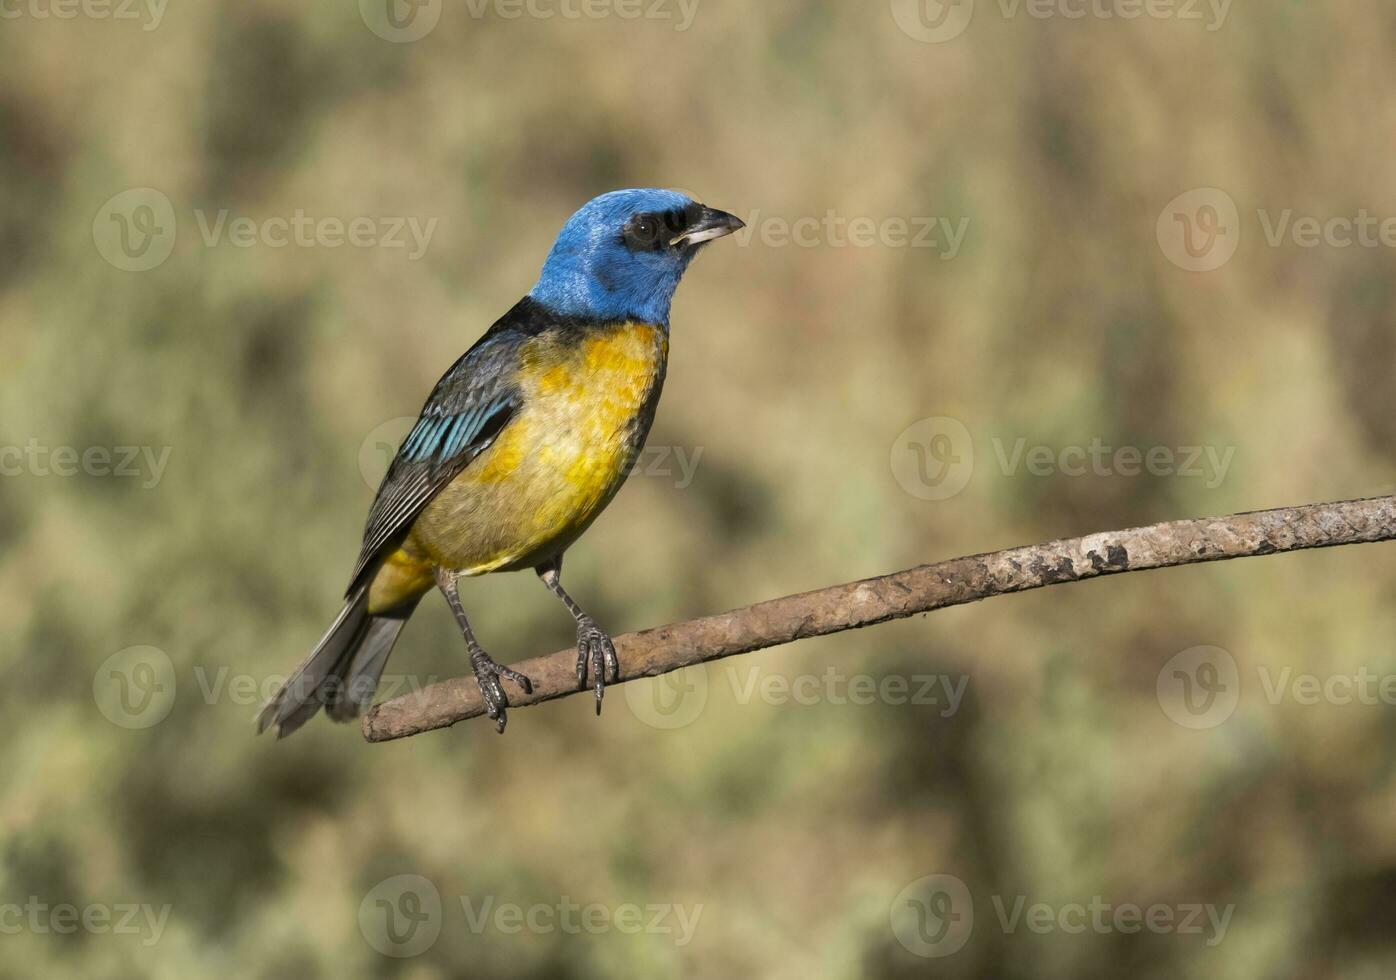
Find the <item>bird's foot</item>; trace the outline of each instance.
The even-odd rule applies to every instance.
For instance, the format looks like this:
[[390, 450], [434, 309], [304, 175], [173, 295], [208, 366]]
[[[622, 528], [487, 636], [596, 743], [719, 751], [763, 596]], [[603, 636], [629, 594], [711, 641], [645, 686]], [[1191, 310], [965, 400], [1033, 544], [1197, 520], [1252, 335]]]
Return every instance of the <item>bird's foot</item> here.
[[497, 731], [502, 735], [506, 726], [508, 701], [500, 681], [502, 677], [511, 680], [527, 694], [532, 694], [533, 689], [531, 681], [524, 675], [495, 661], [479, 648], [471, 652], [471, 662], [489, 718], [497, 722]]
[[589, 617], [583, 616], [577, 620], [577, 673], [579, 686], [585, 689], [589, 666], [594, 683], [597, 715], [600, 715], [607, 674], [617, 683], [620, 679], [620, 667], [614, 644], [610, 636]]

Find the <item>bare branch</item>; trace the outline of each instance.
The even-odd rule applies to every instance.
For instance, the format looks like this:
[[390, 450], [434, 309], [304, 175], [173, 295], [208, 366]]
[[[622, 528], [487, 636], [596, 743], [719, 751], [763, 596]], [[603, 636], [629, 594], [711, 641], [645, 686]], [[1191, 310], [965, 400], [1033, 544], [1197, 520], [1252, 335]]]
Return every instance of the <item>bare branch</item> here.
[[[859, 628], [990, 597], [1106, 575], [1244, 557], [1396, 539], [1396, 496], [1285, 508], [1219, 518], [1178, 521], [961, 558], [759, 603], [738, 610], [615, 638], [624, 680], [663, 674], [689, 666], [807, 638]], [[445, 727], [484, 713], [475, 679], [462, 676], [376, 705], [363, 719], [363, 732], [369, 741], [386, 741]], [[579, 693], [575, 672], [576, 650], [566, 650], [513, 665], [533, 680], [533, 696], [510, 690], [511, 708]]]

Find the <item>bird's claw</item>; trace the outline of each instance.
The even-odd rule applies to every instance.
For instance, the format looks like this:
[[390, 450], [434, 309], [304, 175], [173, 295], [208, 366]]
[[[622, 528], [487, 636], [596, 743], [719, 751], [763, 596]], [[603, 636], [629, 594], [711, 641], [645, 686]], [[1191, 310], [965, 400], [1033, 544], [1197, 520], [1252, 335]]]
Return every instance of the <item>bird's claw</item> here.
[[527, 694], [531, 695], [533, 690], [531, 681], [524, 675], [508, 667], [499, 664], [482, 651], [475, 651], [470, 658], [489, 719], [496, 720], [498, 733], [503, 734], [506, 726], [508, 701], [499, 679], [506, 678], [514, 682]]
[[578, 657], [576, 666], [579, 686], [585, 689], [589, 667], [594, 681], [597, 714], [600, 715], [607, 675], [617, 683], [620, 679], [620, 667], [613, 640], [591, 618], [584, 618], [578, 621], [577, 638]]

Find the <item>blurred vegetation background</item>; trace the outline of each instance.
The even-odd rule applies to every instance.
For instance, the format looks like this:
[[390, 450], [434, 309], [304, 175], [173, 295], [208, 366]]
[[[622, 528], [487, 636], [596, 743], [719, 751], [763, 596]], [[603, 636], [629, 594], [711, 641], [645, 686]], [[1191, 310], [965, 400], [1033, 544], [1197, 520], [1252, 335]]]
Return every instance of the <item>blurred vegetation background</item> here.
[[[1314, 977], [1379, 978], [1396, 972], [1396, 705], [1273, 695], [1266, 679], [1396, 674], [1396, 549], [1376, 546], [1135, 575], [1006, 599], [737, 659], [685, 677], [613, 689], [599, 722], [584, 698], [514, 712], [503, 739], [482, 722], [378, 747], [321, 719], [286, 743], [252, 737], [255, 709], [335, 613], [383, 457], [443, 370], [529, 287], [562, 221], [595, 193], [628, 186], [676, 186], [749, 219], [751, 235], [713, 246], [677, 297], [669, 383], [644, 466], [567, 561], [571, 590], [617, 633], [946, 557], [1164, 519], [1387, 493], [1396, 488], [1396, 250], [1267, 240], [1268, 220], [1396, 214], [1396, 10], [1376, 0], [1175, 8], [1175, 16], [1046, 16], [983, 0], [960, 35], [932, 43], [907, 28], [908, 3], [653, 1], [595, 6], [469, 2], [280, 4], [263, 0], [72, 7], [21, 0], [0, 19], [0, 604], [5, 738], [0, 752], [0, 977]], [[494, 576], [463, 591], [483, 643], [505, 662], [568, 645], [571, 622], [531, 576]], [[1110, 905], [1234, 908], [1225, 932], [1009, 927], [996, 910], [1022, 899], [1058, 910], [1097, 898]], [[1208, 447], [1231, 458], [1225, 473], [1067, 472], [1011, 464], [1015, 446], [1086, 447]], [[1173, 199], [1209, 187], [1236, 202], [1235, 257], [1208, 272], [1185, 272], [1157, 231]], [[1238, 666], [1235, 710], [1201, 728], [1175, 723], [1160, 692], [1171, 658], [1200, 646], [1223, 648]], [[972, 895], [973, 932], [954, 954], [925, 958], [897, 925], [925, 875], [954, 875]], [[409, 626], [388, 671], [399, 690], [468, 669], [449, 611], [432, 599]], [[907, 427], [949, 417], [972, 438], [926, 460], [971, 459], [964, 489], [938, 500], [906, 483]], [[53, 907], [167, 910], [162, 927], [60, 929]], [[842, 696], [860, 677], [963, 684], [961, 700]], [[959, 250], [906, 243], [886, 221], [964, 227]], [[387, 956], [373, 917], [426, 910], [429, 943], [401, 927]], [[434, 229], [420, 257], [387, 241], [407, 218]], [[559, 905], [599, 905], [602, 928], [563, 929]], [[359, 219], [377, 245], [331, 247], [333, 223]], [[298, 213], [319, 224], [320, 242], [275, 246]], [[663, 925], [621, 928], [625, 905], [668, 907]], [[876, 223], [873, 244], [858, 246], [829, 217]], [[480, 908], [543, 912], [517, 931]], [[387, 895], [402, 874], [436, 891]], [[802, 245], [780, 232], [804, 218]]]

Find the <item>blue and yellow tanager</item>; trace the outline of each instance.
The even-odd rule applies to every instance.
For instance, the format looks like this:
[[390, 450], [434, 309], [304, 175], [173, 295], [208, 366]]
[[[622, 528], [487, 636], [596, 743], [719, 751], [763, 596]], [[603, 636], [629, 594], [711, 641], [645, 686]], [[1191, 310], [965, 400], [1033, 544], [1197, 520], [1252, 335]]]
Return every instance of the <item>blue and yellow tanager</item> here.
[[533, 289], [478, 340], [437, 383], [376, 493], [342, 611], [313, 650], [259, 716], [259, 731], [271, 726], [283, 737], [307, 722], [323, 706], [332, 719], [348, 721], [369, 705], [394, 643], [419, 601], [434, 587], [441, 589], [460, 627], [489, 716], [505, 731], [507, 701], [501, 677], [532, 693], [528, 678], [495, 662], [476, 641], [458, 595], [459, 578], [532, 568], [576, 621], [579, 685], [592, 675], [598, 713], [607, 677], [620, 678], [613, 641], [562, 588], [562, 556], [617, 493], [648, 434], [666, 373], [671, 299], [691, 260], [705, 244], [743, 228], [741, 220], [668, 190], [640, 189], [611, 192], [584, 205], [564, 226]]

